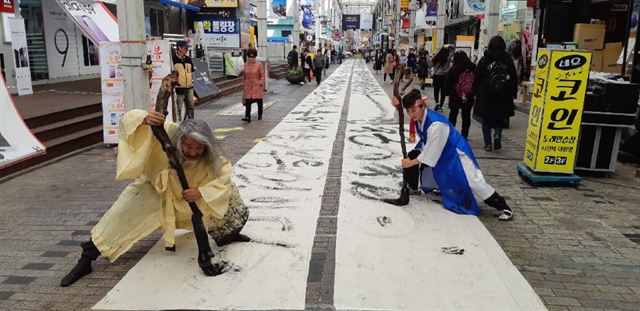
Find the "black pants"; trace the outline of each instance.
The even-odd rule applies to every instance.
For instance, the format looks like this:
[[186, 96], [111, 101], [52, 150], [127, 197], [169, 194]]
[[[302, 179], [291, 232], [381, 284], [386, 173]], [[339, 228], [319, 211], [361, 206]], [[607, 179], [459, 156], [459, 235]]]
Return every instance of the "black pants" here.
[[[422, 164], [407, 168], [403, 168], [403, 176], [405, 179], [409, 188], [412, 190], [416, 190], [420, 189], [419, 180], [420, 182], [420, 176], [422, 172], [427, 166]], [[506, 202], [506, 200], [495, 191], [491, 196], [484, 201], [488, 205], [500, 211], [505, 210], [511, 210], [511, 209]], [[416, 158], [420, 155], [421, 151], [419, 150], [413, 150], [408, 153], [407, 157], [412, 160]]]
[[444, 102], [444, 96], [445, 98], [444, 89], [444, 84], [446, 76], [444, 75], [434, 75], [433, 78], [434, 100], [435, 98], [436, 103], [438, 106], [442, 106]]
[[322, 68], [320, 67], [316, 67], [314, 71], [315, 78], [318, 85], [321, 83], [322, 73]]
[[251, 106], [253, 102], [257, 103], [258, 109], [258, 116], [260, 120], [262, 118], [263, 108], [263, 99], [259, 98], [261, 99], [244, 99], [245, 111], [245, 117], [250, 120], [251, 118]]
[[462, 128], [461, 133], [463, 137], [468, 138], [469, 130], [471, 122], [471, 112], [473, 105], [473, 101], [469, 100], [466, 102], [457, 102], [452, 104], [451, 100], [449, 104], [450, 108], [449, 120], [455, 128], [457, 121], [457, 117], [460, 110], [462, 110]]

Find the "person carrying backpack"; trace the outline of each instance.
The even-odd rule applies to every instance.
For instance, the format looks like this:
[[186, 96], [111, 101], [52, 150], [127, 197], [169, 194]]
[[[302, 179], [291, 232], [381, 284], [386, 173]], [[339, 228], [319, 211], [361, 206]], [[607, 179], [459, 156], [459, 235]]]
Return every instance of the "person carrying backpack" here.
[[464, 51], [459, 51], [454, 54], [453, 65], [450, 69], [445, 79], [444, 88], [444, 93], [449, 99], [449, 105], [450, 109], [449, 118], [450, 123], [455, 127], [459, 111], [462, 110], [462, 126], [461, 135], [467, 140], [471, 121], [471, 111], [474, 104], [474, 95], [473, 91], [475, 66]]
[[[506, 45], [504, 40], [499, 36], [494, 36], [490, 41], [484, 55], [479, 61], [474, 74], [474, 92], [476, 95], [474, 114], [482, 118], [482, 127], [485, 149], [487, 151], [496, 150], [501, 149], [502, 128], [504, 120], [515, 115], [514, 100], [517, 95], [518, 86], [516, 70], [510, 55], [506, 51]], [[493, 130], [493, 142], [490, 138]]]
[[322, 71], [325, 65], [325, 60], [323, 54], [319, 51], [317, 51], [314, 58], [313, 62], [314, 66], [314, 74], [316, 79], [317, 85], [320, 85], [321, 81], [322, 73]]

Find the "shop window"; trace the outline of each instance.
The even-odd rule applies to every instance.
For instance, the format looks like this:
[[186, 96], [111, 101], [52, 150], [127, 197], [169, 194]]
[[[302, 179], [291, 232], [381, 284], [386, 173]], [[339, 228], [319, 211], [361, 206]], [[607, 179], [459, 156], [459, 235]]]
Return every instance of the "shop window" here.
[[163, 9], [155, 9], [151, 8], [149, 11], [150, 28], [151, 32], [151, 36], [159, 37], [163, 35], [165, 31], [165, 14]]
[[281, 31], [282, 37], [288, 37], [290, 36], [292, 32], [288, 30], [283, 30]]

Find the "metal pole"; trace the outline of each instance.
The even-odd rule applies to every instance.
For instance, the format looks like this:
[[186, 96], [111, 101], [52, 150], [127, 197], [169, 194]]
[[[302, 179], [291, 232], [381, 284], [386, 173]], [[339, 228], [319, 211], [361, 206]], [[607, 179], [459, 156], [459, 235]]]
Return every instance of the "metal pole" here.
[[438, 7], [436, 25], [436, 51], [432, 51], [436, 54], [437, 49], [441, 48], [444, 44], [444, 36], [445, 24], [446, 18], [445, 20], [446, 11], [445, 13], [446, 5], [446, 1], [442, 0], [438, 0]]
[[137, 109], [149, 110], [149, 78], [142, 65], [146, 60], [146, 38], [144, 20], [144, 10], [143, 1], [139, 1], [117, 0], [119, 34], [121, 45], [121, 50], [124, 96], [124, 102], [126, 111]]
[[257, 44], [258, 56], [264, 60], [265, 71], [265, 79], [264, 90], [268, 89], [269, 74], [268, 71], [268, 58], [267, 35], [267, 17], [266, 15], [267, 11], [266, 0], [258, 0], [257, 3], [258, 7], [257, 8], [256, 17], [258, 21], [258, 40]]
[[320, 20], [321, 22], [320, 15], [320, 0], [314, 0], [314, 9], [315, 29], [315, 47], [316, 53], [318, 53], [320, 44], [320, 35], [321, 29]]
[[498, 34], [498, 29], [500, 10], [500, 0], [485, 0], [485, 17], [481, 23], [481, 29], [479, 45], [478, 53], [480, 56], [483, 55], [485, 49], [488, 44], [489, 40], [494, 36]]

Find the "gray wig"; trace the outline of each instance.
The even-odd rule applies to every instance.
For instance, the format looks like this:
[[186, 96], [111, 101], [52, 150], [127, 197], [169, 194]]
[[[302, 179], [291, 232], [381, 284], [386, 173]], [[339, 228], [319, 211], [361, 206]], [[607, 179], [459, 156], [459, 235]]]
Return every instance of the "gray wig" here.
[[180, 123], [178, 130], [171, 137], [172, 142], [176, 147], [180, 162], [184, 163], [187, 159], [182, 151], [182, 139], [186, 136], [192, 138], [205, 146], [205, 152], [203, 156], [208, 163], [210, 163], [214, 176], [219, 176], [223, 163], [223, 158], [225, 155], [215, 138], [209, 126], [203, 120], [187, 119]]

